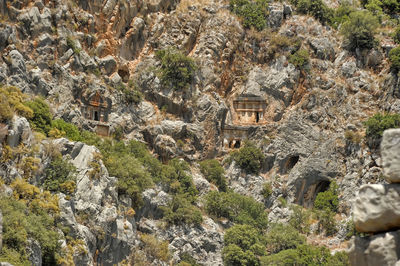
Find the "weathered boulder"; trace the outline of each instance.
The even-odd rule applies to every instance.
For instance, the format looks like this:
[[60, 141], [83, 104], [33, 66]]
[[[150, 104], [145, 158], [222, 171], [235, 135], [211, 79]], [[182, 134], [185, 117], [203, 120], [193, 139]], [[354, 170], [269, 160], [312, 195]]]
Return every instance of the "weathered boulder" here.
[[388, 265], [395, 265], [400, 259], [398, 252], [400, 249], [400, 231], [396, 231], [394, 232], [389, 232], [375, 235], [367, 237], [361, 237], [357, 236], [353, 238], [350, 242], [350, 246], [348, 251], [351, 265], [356, 266], [365, 266]]
[[380, 232], [400, 228], [400, 186], [396, 184], [380, 185], [382, 184], [369, 184], [361, 187], [360, 189], [354, 205], [354, 221], [356, 228], [359, 232]]
[[328, 38], [316, 38], [309, 40], [309, 44], [312, 49], [315, 56], [320, 59], [325, 60], [331, 60], [331, 61], [335, 59], [335, 53], [334, 48], [332, 44]]
[[12, 125], [8, 132], [7, 141], [7, 142], [9, 146], [14, 147], [18, 146], [21, 142], [26, 145], [28, 145], [32, 142], [33, 138], [32, 130], [31, 129], [29, 123], [26, 118], [17, 116], [14, 116], [12, 120]]
[[100, 60], [99, 65], [105, 69], [107, 75], [110, 75], [115, 72], [117, 67], [117, 63], [114, 57], [110, 55], [109, 55], [101, 59]]
[[400, 129], [389, 129], [384, 131], [382, 140], [381, 145], [381, 153], [383, 162], [384, 174], [386, 180], [391, 183], [400, 183]]

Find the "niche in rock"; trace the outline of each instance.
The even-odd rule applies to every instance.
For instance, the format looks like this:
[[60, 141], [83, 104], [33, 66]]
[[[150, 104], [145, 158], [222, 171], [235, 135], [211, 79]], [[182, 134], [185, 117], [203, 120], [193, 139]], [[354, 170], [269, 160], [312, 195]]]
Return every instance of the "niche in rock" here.
[[297, 155], [293, 156], [290, 156], [283, 164], [282, 169], [281, 167], [281, 172], [282, 174], [286, 174], [296, 165], [299, 160], [300, 157]]
[[304, 193], [303, 204], [304, 207], [311, 208], [314, 206], [314, 202], [316, 198], [318, 193], [327, 191], [328, 190], [330, 185], [330, 181], [328, 180], [321, 180], [316, 183], [311, 185], [310, 185], [306, 193]]

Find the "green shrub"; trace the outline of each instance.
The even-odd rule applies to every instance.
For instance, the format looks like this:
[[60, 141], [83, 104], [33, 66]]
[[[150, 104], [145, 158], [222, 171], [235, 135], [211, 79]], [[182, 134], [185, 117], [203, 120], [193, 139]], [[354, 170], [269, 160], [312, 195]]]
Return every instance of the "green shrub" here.
[[171, 224], [192, 224], [197, 225], [201, 224], [202, 220], [202, 216], [201, 212], [197, 207], [193, 206], [189, 200], [183, 195], [175, 195], [168, 205], [168, 206], [164, 207], [160, 207], [163, 212], [164, 220]]
[[76, 174], [76, 169], [72, 164], [67, 161], [63, 160], [62, 157], [55, 157], [51, 162], [49, 166], [45, 169], [43, 177], [43, 187], [47, 190], [54, 192], [61, 192], [65, 194], [72, 194], [75, 192], [76, 184], [76, 179], [75, 172]]
[[363, 49], [370, 49], [374, 47], [376, 43], [375, 37], [374, 36], [376, 32], [379, 25], [377, 18], [373, 16], [370, 12], [366, 11], [358, 11], [350, 13], [348, 20], [343, 23], [341, 29], [341, 33], [344, 37], [347, 45], [350, 50], [354, 50], [358, 48]]
[[186, 173], [189, 169], [189, 166], [184, 160], [174, 159], [169, 161], [168, 165], [163, 167], [163, 177], [164, 181], [168, 186], [168, 192], [175, 194], [180, 194], [185, 196], [189, 202], [194, 203], [196, 199], [198, 192], [194, 184], [191, 176]]
[[17, 265], [31, 265], [27, 260], [26, 248], [28, 244], [28, 239], [34, 239], [38, 241], [41, 247], [43, 264], [46, 265], [55, 265], [60, 247], [58, 232], [55, 231], [54, 219], [45, 211], [37, 212], [27, 207], [23, 200], [19, 201], [12, 198], [0, 198], [0, 209], [2, 210], [3, 218], [3, 248], [0, 254], [0, 258], [4, 258], [9, 259]]
[[143, 95], [139, 90], [137, 85], [133, 83], [133, 84], [129, 86], [129, 88], [124, 85], [121, 83], [118, 87], [117, 85], [117, 89], [123, 93], [123, 96], [126, 103], [131, 104], [138, 104], [142, 101], [143, 97]]
[[272, 192], [272, 187], [271, 183], [267, 182], [263, 184], [263, 188], [261, 192], [262, 196], [263, 194], [264, 199], [266, 199], [271, 196], [273, 191]]
[[366, 137], [370, 139], [379, 139], [382, 137], [384, 130], [392, 128], [396, 128], [400, 127], [400, 114], [382, 114], [378, 113], [368, 119], [364, 124], [366, 127]]
[[389, 59], [391, 63], [391, 69], [398, 73], [400, 69], [400, 47], [395, 47], [397, 48], [393, 48], [389, 53]]
[[265, 158], [260, 149], [253, 144], [252, 142], [246, 141], [243, 147], [239, 149], [239, 151], [234, 152], [232, 155], [233, 161], [234, 159], [239, 166], [239, 167], [244, 170], [248, 173], [253, 174], [258, 174], [261, 168], [263, 162]]
[[47, 135], [49, 132], [51, 128], [52, 115], [51, 115], [49, 106], [48, 105], [44, 100], [44, 99], [38, 97], [31, 101], [26, 102], [26, 105], [33, 110], [33, 116], [30, 120], [32, 127], [36, 130]]
[[268, 223], [268, 216], [264, 209], [264, 205], [256, 201], [252, 197], [243, 196], [239, 194], [231, 192], [220, 192], [212, 191], [206, 195], [206, 201], [205, 208], [208, 213], [217, 217], [223, 217], [228, 219], [236, 223], [241, 224], [248, 224], [258, 228], [265, 228]]
[[268, 4], [268, 0], [230, 0], [230, 10], [237, 15], [242, 18], [243, 27], [248, 28], [253, 27], [259, 31], [263, 30], [267, 26]]
[[[226, 265], [258, 265], [258, 256], [261, 256], [265, 254], [265, 242], [263, 237], [259, 230], [249, 225], [235, 225], [225, 231], [224, 240], [224, 248], [222, 252], [224, 261]], [[242, 264], [236, 264], [240, 262]]]
[[218, 189], [222, 191], [226, 191], [227, 188], [226, 179], [224, 175], [224, 169], [217, 160], [213, 159], [209, 160], [207, 160], [200, 162], [200, 170], [207, 180], [217, 185]]
[[275, 224], [271, 226], [266, 235], [267, 248], [270, 253], [277, 253], [283, 250], [290, 249], [294, 249], [298, 246], [306, 243], [306, 240], [304, 236], [300, 235], [298, 231], [293, 227], [289, 225], [279, 224]]
[[328, 7], [324, 2], [323, 0], [298, 0], [296, 5], [297, 9], [298, 12], [304, 14], [308, 14], [314, 17], [320, 21], [322, 23], [326, 23], [330, 22], [333, 16], [333, 10]]
[[350, 265], [349, 262], [348, 255], [343, 252], [338, 252], [332, 256], [329, 250], [325, 247], [317, 247], [309, 245], [304, 244], [299, 246], [295, 249], [284, 250], [276, 254], [268, 256], [265, 256], [260, 259], [262, 265], [286, 266], [287, 265], [317, 265], [332, 266], [330, 265], [341, 266]]
[[303, 69], [309, 64], [309, 55], [308, 51], [304, 49], [301, 49], [290, 55], [289, 58], [289, 62], [295, 66], [296, 68]]
[[335, 213], [329, 209], [324, 209], [322, 210], [318, 210], [317, 209], [316, 214], [318, 221], [318, 231], [321, 232], [325, 231], [325, 235], [329, 236], [334, 234], [337, 232], [336, 223], [335, 218], [334, 220]]
[[299, 38], [295, 37], [288, 37], [284, 35], [278, 34], [273, 34], [269, 40], [269, 43], [267, 53], [267, 57], [271, 59], [279, 57], [282, 51], [286, 51], [287, 50], [291, 52], [291, 53], [295, 53], [301, 46], [301, 41]]
[[180, 266], [186, 266], [184, 265], [191, 266], [202, 266], [201, 264], [197, 263], [197, 262], [189, 253], [185, 252], [182, 252], [180, 256], [181, 262], [177, 265]]
[[388, 15], [393, 15], [399, 12], [400, 10], [400, 2], [399, 4], [397, 0], [367, 0], [369, 1], [365, 1], [365, 8], [377, 15], [381, 15], [383, 13], [390, 14]]
[[343, 1], [338, 8], [334, 10], [334, 15], [331, 20], [330, 25], [331, 25], [336, 29], [346, 21], [349, 20], [349, 16], [352, 12], [356, 11], [356, 8], [350, 4], [351, 3], [347, 1]]
[[[64, 136], [73, 141], [81, 141], [82, 139], [81, 134], [78, 128], [73, 124], [66, 122], [62, 119], [59, 119], [51, 121], [51, 125], [54, 130], [54, 128], [58, 130], [59, 130], [62, 136]], [[52, 134], [50, 133], [49, 133], [50, 135]]]
[[4, 122], [11, 119], [15, 113], [23, 116], [29, 119], [33, 116], [33, 111], [28, 107], [24, 104], [25, 98], [26, 100], [26, 95], [22, 93], [19, 89], [13, 86], [6, 86], [4, 87], [0, 86], [0, 122]]
[[314, 208], [318, 210], [325, 210], [327, 209], [333, 212], [337, 212], [338, 204], [339, 203], [338, 196], [338, 187], [335, 181], [332, 181], [330, 184], [329, 189], [326, 191], [318, 193], [315, 200], [314, 204]]
[[395, 43], [400, 44], [400, 26], [397, 26], [395, 29], [395, 30], [392, 36], [393, 36], [393, 39]]
[[197, 67], [193, 59], [185, 55], [179, 51], [172, 49], [167, 49], [163, 50], [156, 51], [156, 57], [161, 63], [160, 71], [159, 72], [161, 81], [164, 86], [170, 87], [176, 90], [182, 90], [187, 88], [191, 83], [194, 77]]
[[119, 194], [125, 194], [129, 195], [132, 199], [134, 207], [142, 206], [142, 191], [153, 186], [153, 182], [150, 175], [143, 167], [139, 161], [134, 157], [124, 153], [112, 153], [106, 158], [105, 158], [104, 162], [109, 172], [109, 174], [118, 178], [117, 186]]
[[289, 223], [290, 225], [301, 233], [305, 233], [303, 234], [309, 233], [310, 229], [311, 221], [310, 222], [311, 217], [311, 213], [309, 210], [305, 209], [301, 206], [297, 205], [291, 205], [290, 209], [292, 210], [292, 215], [290, 216]]
[[258, 259], [256, 257], [253, 252], [249, 251], [244, 251], [239, 247], [236, 245], [230, 245], [223, 248], [222, 254], [224, 262], [225, 265], [230, 266], [252, 266], [259, 265]]

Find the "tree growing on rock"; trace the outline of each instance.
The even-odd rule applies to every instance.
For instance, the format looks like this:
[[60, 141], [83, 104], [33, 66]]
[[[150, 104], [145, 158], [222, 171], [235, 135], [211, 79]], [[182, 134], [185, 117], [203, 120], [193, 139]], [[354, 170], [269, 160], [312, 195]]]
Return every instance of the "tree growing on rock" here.
[[348, 20], [342, 24], [341, 33], [345, 39], [345, 43], [349, 50], [364, 49], [371, 49], [376, 45], [375, 34], [379, 25], [378, 20], [373, 14], [368, 11], [357, 11], [350, 14]]
[[184, 55], [183, 53], [172, 48], [156, 51], [156, 58], [161, 61], [161, 66], [159, 71], [159, 75], [162, 83], [165, 86], [171, 87], [176, 90], [182, 90], [187, 88], [191, 83], [194, 77], [197, 67], [193, 59], [189, 57]]

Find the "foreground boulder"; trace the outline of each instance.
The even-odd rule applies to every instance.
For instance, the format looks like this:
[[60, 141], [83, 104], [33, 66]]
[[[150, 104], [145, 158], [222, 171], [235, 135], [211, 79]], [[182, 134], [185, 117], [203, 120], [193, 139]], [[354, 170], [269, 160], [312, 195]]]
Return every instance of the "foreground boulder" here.
[[381, 145], [381, 150], [385, 179], [390, 183], [400, 183], [400, 129], [390, 129], [385, 131], [384, 132], [383, 137]]
[[357, 236], [351, 244], [349, 251], [349, 256], [351, 265], [369, 266], [382, 265], [395, 265], [400, 258], [397, 251], [400, 250], [400, 231], [396, 231], [376, 235], [368, 237], [359, 237]]
[[400, 227], [400, 186], [396, 184], [383, 185], [379, 184], [368, 184], [370, 185], [365, 185], [360, 188], [359, 193], [354, 206], [354, 221], [356, 228], [359, 232], [380, 232], [398, 228]]

